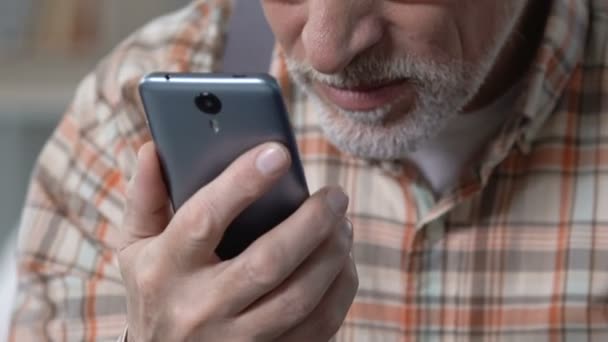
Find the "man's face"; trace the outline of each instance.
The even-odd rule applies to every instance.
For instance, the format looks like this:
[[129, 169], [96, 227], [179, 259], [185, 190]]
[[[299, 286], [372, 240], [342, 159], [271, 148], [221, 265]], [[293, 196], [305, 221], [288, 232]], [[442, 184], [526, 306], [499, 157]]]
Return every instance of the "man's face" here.
[[457, 115], [475, 96], [494, 65], [498, 55], [523, 12], [526, 0], [262, 0], [266, 15], [279, 44], [285, 53], [292, 78], [307, 91], [319, 108], [322, 125], [329, 139], [344, 150], [364, 158], [391, 159], [402, 158], [420, 143], [438, 133], [448, 120]]

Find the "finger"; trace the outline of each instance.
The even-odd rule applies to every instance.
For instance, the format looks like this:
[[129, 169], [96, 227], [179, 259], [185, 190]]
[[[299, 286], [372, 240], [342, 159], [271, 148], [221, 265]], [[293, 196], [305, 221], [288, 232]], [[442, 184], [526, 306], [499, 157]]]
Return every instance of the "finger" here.
[[284, 333], [278, 340], [287, 342], [306, 341], [328, 341], [333, 337], [342, 325], [345, 319], [355, 297], [358, 289], [358, 281], [356, 267], [352, 259], [349, 258], [346, 264], [319, 304], [305, 320], [300, 324]]
[[215, 256], [214, 252], [228, 226], [236, 217], [240, 213], [254, 201], [268, 191], [271, 186], [282, 176], [289, 167], [291, 159], [288, 151], [283, 146], [276, 143], [268, 143], [250, 150], [235, 161], [219, 176], [192, 196], [176, 213], [167, 230], [162, 234], [161, 244], [174, 255], [180, 266], [185, 268], [196, 267], [207, 262]]
[[131, 244], [136, 241], [158, 235], [164, 230], [169, 221], [171, 213], [171, 209], [165, 184], [162, 177], [160, 165], [156, 152], [154, 144], [149, 142], [141, 147], [138, 153], [136, 171], [128, 186], [126, 197], [125, 212], [123, 222], [123, 248]]
[[273, 339], [300, 323], [313, 311], [337, 276], [344, 267], [345, 262], [349, 257], [352, 244], [352, 229], [346, 220], [341, 225], [335, 229], [331, 237], [327, 240], [280, 286], [242, 313], [238, 319], [242, 325], [253, 331], [257, 330], [269, 335], [260, 336], [264, 339]]
[[291, 274], [325, 241], [331, 236], [337, 226], [344, 220], [344, 216], [348, 203], [348, 197], [338, 188], [325, 188], [312, 196], [291, 216], [279, 225], [258, 239], [236, 258], [232, 260], [228, 268], [223, 272], [218, 280], [232, 291], [222, 293], [223, 300], [231, 305], [224, 306], [224, 310], [232, 310], [224, 314], [231, 315], [236, 314], [278, 286]]

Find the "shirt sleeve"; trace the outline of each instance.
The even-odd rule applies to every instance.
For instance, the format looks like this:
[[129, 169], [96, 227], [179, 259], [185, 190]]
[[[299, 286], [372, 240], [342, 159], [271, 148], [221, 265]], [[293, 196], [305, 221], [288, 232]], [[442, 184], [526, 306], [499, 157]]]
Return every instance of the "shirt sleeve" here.
[[102, 130], [111, 135], [111, 129], [98, 120], [97, 116], [103, 104], [93, 99], [96, 92], [96, 77], [92, 75], [84, 79], [73, 104], [43, 149], [33, 174], [21, 220], [17, 252], [18, 290], [12, 323], [11, 340], [18, 341], [114, 339], [124, 329], [125, 319], [124, 290], [113, 252], [118, 236], [117, 228], [120, 217], [125, 176], [118, 166], [117, 158], [106, 150], [121, 142], [119, 138], [103, 141]]
[[17, 251], [18, 291], [13, 310], [10, 341], [79, 340], [96, 340], [115, 341], [126, 336], [126, 312], [125, 291], [114, 251], [119, 242], [125, 186], [131, 175], [139, 146], [150, 139], [137, 89], [141, 76], [153, 71], [214, 71], [223, 46], [224, 25], [231, 10], [232, 1], [218, 0], [198, 0], [182, 10], [158, 19], [139, 30], [120, 45], [83, 80], [72, 103], [56, 129], [42, 150], [33, 173], [21, 219]]

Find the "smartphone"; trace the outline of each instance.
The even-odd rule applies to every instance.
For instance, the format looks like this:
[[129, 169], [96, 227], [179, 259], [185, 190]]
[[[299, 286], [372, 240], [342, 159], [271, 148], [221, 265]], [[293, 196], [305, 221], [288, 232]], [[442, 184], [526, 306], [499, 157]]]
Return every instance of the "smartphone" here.
[[275, 185], [272, 189], [246, 209], [230, 224], [215, 252], [222, 261], [235, 257], [248, 247], [251, 243], [294, 213], [309, 196], [309, 192], [292, 130], [277, 82], [268, 74], [259, 74], [151, 73], [140, 81], [139, 89], [147, 120], [157, 151], [173, 208], [175, 212], [196, 192], [219, 175], [238, 157], [252, 148], [266, 142], [277, 142], [282, 144], [291, 152], [292, 164], [289, 170]]

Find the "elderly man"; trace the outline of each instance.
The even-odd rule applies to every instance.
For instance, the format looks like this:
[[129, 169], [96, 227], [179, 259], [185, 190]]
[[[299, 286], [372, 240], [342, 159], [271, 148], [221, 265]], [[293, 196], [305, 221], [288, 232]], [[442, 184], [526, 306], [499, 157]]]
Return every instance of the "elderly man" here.
[[262, 145], [244, 154], [177, 212], [171, 213], [156, 156], [138, 99], [137, 85], [143, 74], [153, 71], [211, 71], [219, 65], [230, 1], [200, 0], [183, 10], [153, 22], [132, 36], [84, 80], [69, 111], [41, 154], [23, 216], [19, 249], [20, 283], [11, 336], [14, 341], [120, 339], [132, 341], [327, 341], [502, 340], [525, 341], [608, 341], [608, 6], [604, 0], [505, 1], [493, 0], [426, 1], [386, 0], [262, 0], [265, 13], [278, 42], [271, 73], [279, 80], [291, 114], [309, 185], [314, 194], [293, 216], [266, 234], [235, 259], [222, 262], [212, 253], [230, 219], [271, 186], [291, 162], [282, 145]]

